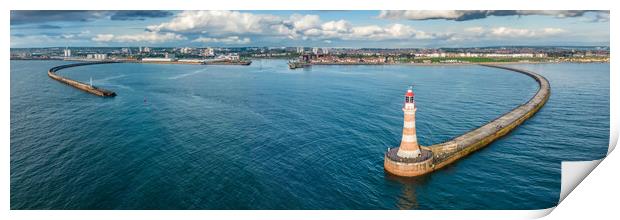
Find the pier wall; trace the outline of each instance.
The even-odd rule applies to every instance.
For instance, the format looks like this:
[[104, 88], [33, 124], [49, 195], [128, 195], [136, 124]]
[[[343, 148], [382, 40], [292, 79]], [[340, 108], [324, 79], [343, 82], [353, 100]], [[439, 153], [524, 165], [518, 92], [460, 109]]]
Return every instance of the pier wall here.
[[91, 86], [88, 84], [74, 80], [56, 74], [56, 71], [63, 69], [80, 66], [91, 65], [105, 64], [118, 63], [134, 63], [157, 64], [178, 64], [201, 65], [240, 65], [247, 66], [251, 64], [251, 61], [240, 61], [230, 62], [226, 61], [222, 62], [194, 62], [172, 61], [150, 61], [128, 60], [115, 60], [113, 61], [87, 62], [70, 64], [58, 66], [52, 68], [48, 70], [48, 76], [53, 79], [71, 86], [78, 89], [98, 96], [107, 97], [112, 97], [117, 96], [115, 92], [93, 86]]
[[48, 70], [48, 76], [53, 79], [71, 86], [78, 89], [98, 96], [105, 97], [112, 97], [117, 96], [115, 92], [100, 88], [84, 83], [64, 77], [56, 74], [56, 71], [63, 69], [80, 66], [101, 64], [118, 63], [116, 62], [88, 62], [84, 63], [77, 63], [58, 66], [52, 68]]
[[481, 64], [488, 67], [504, 69], [524, 74], [534, 79], [539, 85], [538, 91], [525, 103], [518, 106], [509, 112], [478, 128], [472, 130], [451, 140], [441, 143], [429, 146], [422, 146], [423, 151], [430, 151], [430, 158], [401, 158], [396, 155], [398, 148], [394, 148], [387, 151], [384, 157], [384, 167], [386, 171], [399, 176], [420, 176], [441, 168], [458, 160], [486, 146], [501, 137], [507, 134], [535, 114], [548, 101], [550, 94], [550, 85], [546, 78], [536, 73], [530, 71], [509, 67], [493, 65]]
[[529, 71], [510, 67], [491, 65], [482, 65], [484, 66], [503, 69], [521, 73], [531, 77], [539, 84], [539, 89], [529, 101], [515, 108], [511, 111], [480, 127], [446, 142], [426, 147], [433, 152], [433, 170], [439, 169], [487, 145], [510, 132], [535, 114], [548, 101], [550, 94], [550, 85], [546, 78], [536, 73]]

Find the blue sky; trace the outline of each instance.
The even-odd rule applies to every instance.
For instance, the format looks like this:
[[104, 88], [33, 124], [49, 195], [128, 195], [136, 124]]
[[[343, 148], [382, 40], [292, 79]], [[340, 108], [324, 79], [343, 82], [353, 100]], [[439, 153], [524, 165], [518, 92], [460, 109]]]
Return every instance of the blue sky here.
[[115, 46], [226, 47], [261, 46], [351, 47], [371, 47], [394, 48], [510, 46], [609, 46], [609, 11], [447, 11], [438, 11], [11, 11], [11, 47]]

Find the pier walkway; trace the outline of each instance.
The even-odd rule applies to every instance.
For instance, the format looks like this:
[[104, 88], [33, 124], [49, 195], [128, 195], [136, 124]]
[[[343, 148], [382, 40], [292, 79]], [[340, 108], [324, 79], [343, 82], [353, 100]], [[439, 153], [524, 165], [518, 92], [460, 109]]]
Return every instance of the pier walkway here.
[[432, 172], [460, 159], [473, 152], [487, 145], [510, 132], [532, 116], [541, 108], [545, 105], [550, 95], [550, 84], [546, 78], [536, 73], [529, 71], [511, 67], [483, 64], [479, 65], [512, 71], [526, 75], [532, 78], [538, 83], [539, 87], [538, 91], [525, 103], [518, 106], [512, 110], [478, 128], [472, 130], [449, 141], [429, 146], [422, 146], [423, 151], [430, 151], [433, 157], [422, 161], [411, 161], [403, 160], [395, 154], [399, 148], [393, 148], [387, 151], [384, 156], [384, 166], [390, 173], [401, 176], [417, 176]]
[[104, 62], [93, 62], [77, 63], [58, 66], [52, 68], [48, 70], [48, 76], [53, 79], [71, 86], [78, 89], [98, 96], [105, 97], [112, 97], [117, 96], [115, 92], [100, 88], [81, 82], [61, 76], [55, 73], [59, 70], [74, 67], [81, 66], [103, 64], [118, 63], [120, 62], [109, 61]]
[[482, 65], [489, 67], [504, 69], [524, 74], [534, 79], [539, 85], [538, 91], [531, 97], [529, 101], [515, 108], [511, 111], [480, 127], [464, 134], [444, 143], [433, 145], [428, 147], [433, 153], [433, 163], [436, 170], [466, 155], [487, 145], [498, 138], [503, 136], [511, 131], [535, 114], [547, 101], [550, 95], [550, 85], [547, 79], [540, 75], [530, 71], [509, 67], [493, 65]]

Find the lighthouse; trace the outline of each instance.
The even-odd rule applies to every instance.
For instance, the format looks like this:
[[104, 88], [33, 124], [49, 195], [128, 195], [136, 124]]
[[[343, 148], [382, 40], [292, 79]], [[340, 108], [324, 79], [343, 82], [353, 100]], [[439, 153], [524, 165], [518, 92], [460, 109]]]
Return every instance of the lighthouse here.
[[425, 174], [433, 170], [433, 152], [427, 147], [420, 146], [417, 141], [415, 120], [416, 106], [414, 96], [413, 88], [411, 85], [405, 94], [404, 104], [402, 109], [404, 114], [404, 119], [401, 142], [399, 147], [393, 148], [389, 148], [384, 157], [384, 167], [387, 172], [399, 176], [411, 177]]
[[413, 88], [414, 87], [410, 86], [405, 95], [404, 105], [402, 109], [404, 113], [404, 121], [401, 141], [400, 146], [398, 150], [397, 155], [402, 158], [415, 158], [421, 156], [421, 150], [419, 145], [417, 141], [415, 121], [415, 116], [416, 108], [414, 98]]

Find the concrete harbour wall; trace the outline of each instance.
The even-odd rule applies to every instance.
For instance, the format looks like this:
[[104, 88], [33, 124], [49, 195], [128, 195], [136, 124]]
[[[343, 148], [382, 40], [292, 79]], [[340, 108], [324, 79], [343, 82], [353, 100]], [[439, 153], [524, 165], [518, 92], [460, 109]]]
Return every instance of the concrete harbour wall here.
[[480, 127], [446, 142], [427, 147], [433, 152], [433, 159], [434, 169], [439, 169], [487, 145], [510, 132], [535, 114], [547, 101], [550, 95], [550, 85], [547, 79], [540, 75], [530, 71], [509, 67], [493, 65], [482, 65], [489, 67], [504, 69], [524, 74], [533, 78], [539, 85], [539, 89], [529, 101], [515, 108], [511, 111]]
[[63, 65], [54, 67], [48, 70], [48, 76], [53, 79], [71, 86], [78, 89], [98, 96], [105, 97], [112, 97], [117, 96], [115, 92], [100, 88], [84, 83], [64, 77], [56, 74], [56, 72], [62, 69], [80, 66], [91, 65], [101, 64], [118, 63], [116, 62], [87, 62], [85, 63], [79, 63]]
[[[483, 66], [508, 70], [523, 74], [532, 78], [538, 83], [539, 87], [538, 91], [525, 103], [516, 107], [512, 110], [482, 126], [446, 142], [429, 146], [422, 147], [422, 149], [432, 151], [432, 158], [427, 161], [410, 163], [399, 161], [399, 158], [392, 156], [393, 151], [397, 151], [397, 148], [389, 150], [385, 155], [384, 160], [384, 167], [389, 172], [401, 176], [417, 176], [425, 174], [441, 168], [454, 162], [487, 145], [510, 132], [535, 114], [541, 108], [545, 105], [550, 95], [550, 85], [547, 79], [540, 75], [530, 71], [504, 66], [480, 64]], [[408, 169], [408, 167], [417, 167], [418, 169], [414, 172], [402, 172]], [[432, 160], [431, 166], [419, 166], [421, 162], [425, 164]], [[420, 167], [425, 169], [420, 171]]]

